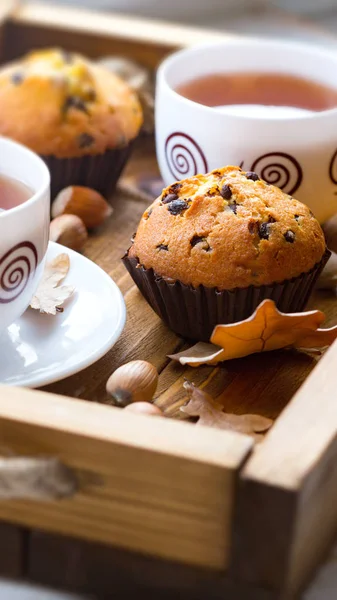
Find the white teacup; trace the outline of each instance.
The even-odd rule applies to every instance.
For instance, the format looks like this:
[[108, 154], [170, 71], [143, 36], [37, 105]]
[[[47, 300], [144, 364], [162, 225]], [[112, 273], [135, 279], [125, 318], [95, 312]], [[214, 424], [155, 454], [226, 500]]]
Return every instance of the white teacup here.
[[0, 175], [15, 179], [27, 185], [32, 191], [32, 196], [23, 203], [0, 213], [0, 333], [26, 310], [37, 287], [42, 274], [48, 244], [49, 230], [50, 200], [50, 179], [49, 172], [43, 161], [33, 152], [21, 145], [8, 139], [0, 137]]
[[337, 53], [300, 44], [275, 41], [239, 38], [209, 45], [194, 47], [173, 54], [164, 61], [158, 70], [156, 102], [156, 139], [157, 155], [162, 176], [166, 184], [227, 165], [240, 165], [245, 171], [254, 171], [267, 182], [274, 184], [310, 207], [319, 221], [323, 222], [337, 212], [337, 107], [320, 112], [311, 112], [279, 118], [260, 116], [256, 113], [240, 115], [226, 108], [205, 106], [185, 98], [174, 90], [182, 84], [202, 76], [218, 73], [259, 72], [281, 73], [308, 79], [337, 89]]

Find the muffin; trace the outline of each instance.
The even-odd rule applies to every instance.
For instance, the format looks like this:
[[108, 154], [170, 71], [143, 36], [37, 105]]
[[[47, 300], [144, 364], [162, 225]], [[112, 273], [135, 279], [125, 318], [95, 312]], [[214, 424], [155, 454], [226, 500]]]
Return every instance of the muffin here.
[[106, 196], [112, 191], [129, 155], [132, 144], [142, 124], [142, 111], [138, 98], [125, 82], [101, 66], [95, 64], [81, 56], [56, 49], [51, 49], [34, 52], [0, 69], [0, 134], [21, 142], [39, 154], [45, 161], [51, 172], [53, 198], [60, 189], [69, 185], [82, 185], [92, 187]]
[[162, 194], [143, 214], [132, 244], [123, 260], [137, 286], [158, 315], [178, 334], [194, 340], [208, 341], [216, 324], [235, 322], [249, 317], [260, 303], [267, 298], [273, 299], [282, 312], [295, 312], [303, 310], [316, 280], [329, 256], [321, 227], [307, 206], [285, 194], [278, 188], [260, 180], [256, 173], [242, 171], [239, 167], [228, 166], [204, 175], [200, 175], [175, 183], [163, 190]]

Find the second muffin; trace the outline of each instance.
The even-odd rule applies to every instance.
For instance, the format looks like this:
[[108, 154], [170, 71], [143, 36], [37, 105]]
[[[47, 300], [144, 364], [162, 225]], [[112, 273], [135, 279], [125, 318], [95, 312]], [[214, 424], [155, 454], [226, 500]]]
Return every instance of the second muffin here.
[[133, 243], [124, 261], [135, 282], [156, 312], [179, 334], [192, 339], [208, 341], [215, 324], [237, 321], [249, 317], [261, 301], [266, 298], [274, 299], [279, 309], [285, 312], [295, 312], [303, 310], [316, 279], [328, 258], [324, 236], [319, 224], [307, 207], [276, 188], [259, 179], [255, 173], [245, 172], [237, 167], [229, 166], [204, 175], [199, 175], [172, 185], [164, 190], [162, 194], [143, 215]]
[[50, 169], [52, 181], [52, 198], [61, 189], [70, 185], [83, 185], [94, 188], [106, 195], [112, 191], [129, 154], [133, 140], [137, 136], [142, 123], [142, 110], [137, 97], [127, 84], [114, 74], [79, 55], [55, 49], [34, 52], [0, 69], [0, 133], [24, 144], [42, 156]]

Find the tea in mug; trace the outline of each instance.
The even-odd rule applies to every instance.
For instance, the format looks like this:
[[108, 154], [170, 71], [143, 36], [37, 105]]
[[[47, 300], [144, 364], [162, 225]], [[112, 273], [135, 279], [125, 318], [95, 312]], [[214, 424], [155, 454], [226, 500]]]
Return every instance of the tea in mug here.
[[22, 204], [30, 198], [32, 197], [33, 193], [31, 189], [23, 183], [13, 178], [8, 177], [0, 174], [0, 211], [5, 211], [15, 207]]

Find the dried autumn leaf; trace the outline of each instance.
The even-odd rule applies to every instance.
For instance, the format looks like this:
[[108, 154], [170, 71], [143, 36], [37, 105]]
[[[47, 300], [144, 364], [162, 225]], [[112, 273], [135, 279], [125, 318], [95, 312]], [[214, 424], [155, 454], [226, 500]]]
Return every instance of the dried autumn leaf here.
[[211, 337], [211, 344], [198, 343], [191, 348], [176, 354], [170, 355], [170, 358], [191, 366], [197, 366], [201, 364], [215, 365], [222, 361], [246, 356], [255, 353], [268, 351], [292, 346], [301, 349], [316, 349], [328, 346], [337, 338], [337, 326], [326, 329], [319, 329], [319, 325], [325, 320], [325, 314], [317, 310], [299, 313], [283, 313], [278, 310], [272, 300], [267, 299], [262, 302], [251, 316], [245, 320], [236, 323], [216, 326]]
[[62, 304], [73, 294], [74, 288], [70, 286], [59, 286], [65, 278], [69, 271], [70, 265], [69, 255], [63, 253], [54, 258], [52, 261], [46, 264], [42, 278], [38, 288], [30, 304], [31, 308], [38, 310], [43, 313], [54, 315], [58, 312], [63, 312]]
[[199, 366], [199, 365], [207, 362], [208, 365], [216, 365], [220, 361], [224, 360], [222, 357], [223, 349], [219, 346], [209, 343], [199, 342], [190, 348], [174, 354], [169, 356], [169, 358], [179, 361], [183, 365], [187, 364], [191, 366]]
[[261, 440], [263, 436], [262, 434], [269, 430], [274, 421], [260, 415], [250, 414], [238, 415], [223, 412], [223, 406], [215, 401], [210, 395], [196, 387], [193, 383], [187, 381], [183, 384], [190, 397], [188, 403], [179, 409], [190, 416], [198, 416], [199, 419], [196, 425], [206, 426], [235, 431], [251, 436], [257, 441]]

